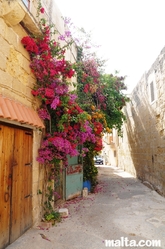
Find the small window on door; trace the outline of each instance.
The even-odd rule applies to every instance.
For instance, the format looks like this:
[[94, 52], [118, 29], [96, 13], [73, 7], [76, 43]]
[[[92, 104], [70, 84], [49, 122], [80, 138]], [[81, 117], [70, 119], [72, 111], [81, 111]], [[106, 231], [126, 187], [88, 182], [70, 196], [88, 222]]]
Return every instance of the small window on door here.
[[153, 80], [150, 84], [150, 97], [152, 103], [155, 99], [155, 92]]

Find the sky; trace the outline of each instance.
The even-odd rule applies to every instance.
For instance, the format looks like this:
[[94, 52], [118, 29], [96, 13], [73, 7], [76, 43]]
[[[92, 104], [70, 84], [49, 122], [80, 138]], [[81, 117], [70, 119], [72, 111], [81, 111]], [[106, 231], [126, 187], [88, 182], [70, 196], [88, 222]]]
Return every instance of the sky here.
[[117, 70], [120, 76], [127, 76], [125, 82], [128, 88], [128, 93], [130, 93], [139, 81], [145, 71], [148, 71], [158, 56], [165, 45], [165, 0], [82, 0], [84, 1], [76, 0], [55, 0], [63, 16], [71, 18], [72, 22], [79, 28], [83, 27], [87, 32], [91, 32], [92, 36], [92, 40], [100, 46], [98, 50], [98, 56], [106, 60], [107, 60], [105, 72], [112, 74]]

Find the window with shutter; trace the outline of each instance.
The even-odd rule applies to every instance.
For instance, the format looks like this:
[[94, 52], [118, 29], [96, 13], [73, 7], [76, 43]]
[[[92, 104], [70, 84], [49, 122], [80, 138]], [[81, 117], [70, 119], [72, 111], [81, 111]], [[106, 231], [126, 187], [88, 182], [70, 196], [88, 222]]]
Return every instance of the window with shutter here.
[[153, 80], [150, 84], [150, 91], [151, 101], [152, 103], [155, 99], [154, 85]]

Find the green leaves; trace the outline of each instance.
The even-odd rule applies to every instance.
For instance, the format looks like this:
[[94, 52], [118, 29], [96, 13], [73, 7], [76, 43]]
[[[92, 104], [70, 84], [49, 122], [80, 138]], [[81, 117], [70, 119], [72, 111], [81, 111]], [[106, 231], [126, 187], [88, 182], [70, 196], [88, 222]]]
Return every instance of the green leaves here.
[[124, 81], [125, 77], [118, 77], [117, 75], [113, 76], [112, 74], [108, 75], [109, 74], [105, 74], [101, 76], [101, 80], [104, 87], [103, 88], [103, 93], [106, 99], [106, 109], [103, 110], [104, 114], [106, 115], [106, 119], [108, 127], [117, 129], [119, 133], [121, 132], [121, 128], [122, 124], [125, 119], [125, 116], [122, 111], [123, 106], [125, 106], [126, 102], [130, 100], [129, 99], [123, 92], [125, 89], [126, 91], [126, 86], [124, 83]]
[[56, 211], [51, 211], [53, 212], [44, 215], [45, 220], [48, 221], [52, 221], [57, 222], [55, 221], [60, 222], [61, 221], [61, 217], [60, 213]]

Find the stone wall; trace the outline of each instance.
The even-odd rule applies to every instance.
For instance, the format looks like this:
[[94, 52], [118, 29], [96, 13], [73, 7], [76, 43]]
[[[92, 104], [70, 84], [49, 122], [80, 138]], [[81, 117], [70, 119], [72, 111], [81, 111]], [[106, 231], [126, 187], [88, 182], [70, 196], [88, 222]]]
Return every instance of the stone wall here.
[[[28, 11], [22, 0], [14, 1], [0, 1], [0, 94], [5, 97], [15, 100], [24, 105], [36, 111], [40, 103], [35, 99], [31, 93], [31, 91], [35, 84], [35, 78], [29, 67], [30, 61], [29, 55], [21, 43], [21, 39], [28, 34], [27, 31], [37, 35], [40, 31], [37, 25], [36, 16], [37, 1], [32, 1]], [[41, 140], [43, 134], [41, 130], [30, 127], [33, 131], [33, 176], [32, 174], [33, 181], [32, 192], [33, 212], [32, 210], [33, 218], [33, 224], [37, 223], [40, 219], [42, 214], [41, 200], [42, 196], [37, 194], [38, 190], [42, 190], [44, 186], [44, 173], [46, 169], [36, 161]], [[65, 27], [59, 10], [53, 1], [42, 0], [42, 3], [49, 21], [53, 21], [60, 33], [63, 33]], [[74, 46], [72, 48], [72, 53], [68, 51], [67, 54], [67, 59], [73, 61], [76, 55], [76, 50]]]
[[123, 110], [128, 120], [123, 124], [123, 138], [119, 138], [118, 153], [118, 166], [136, 176], [149, 186], [155, 189], [156, 191], [165, 196], [165, 100], [165, 49], [164, 47], [160, 54], [149, 70], [141, 78], [141, 79], [133, 91], [130, 97], [131, 101], [126, 106]]
[[[0, 93], [2, 96], [7, 97], [35, 110], [36, 110], [39, 104], [34, 98], [31, 93], [31, 91], [35, 83], [35, 79], [32, 73], [31, 73], [29, 65], [30, 61], [29, 55], [20, 42], [22, 37], [27, 35], [27, 33], [24, 29], [19, 23], [25, 18], [26, 14], [26, 10], [23, 4], [20, 1], [20, 5], [17, 1], [7, 2], [9, 1], [0, 2], [0, 10], [1, 8], [0, 16], [0, 57]], [[42, 184], [44, 177], [43, 169], [39, 170], [40, 166], [35, 159], [37, 156], [42, 134], [43, 133], [31, 126], [33, 130], [33, 162], [32, 175], [33, 181], [32, 192], [33, 212], [32, 210], [33, 220], [35, 224], [40, 217], [42, 213], [41, 202], [40, 198], [37, 194], [38, 188]], [[36, 25], [34, 23], [31, 28]], [[10, 123], [12, 124], [12, 120]], [[31, 19], [28, 20], [32, 21]]]

